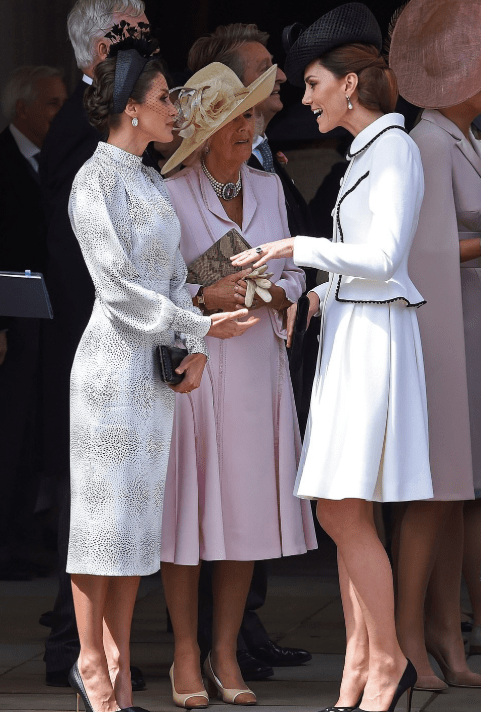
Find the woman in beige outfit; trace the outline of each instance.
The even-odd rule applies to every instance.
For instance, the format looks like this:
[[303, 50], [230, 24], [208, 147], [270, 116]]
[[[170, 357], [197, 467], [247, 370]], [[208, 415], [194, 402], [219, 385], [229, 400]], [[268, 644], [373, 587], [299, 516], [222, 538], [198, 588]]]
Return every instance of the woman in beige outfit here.
[[[419, 316], [426, 372], [430, 442], [430, 456], [434, 493], [433, 502], [410, 502], [400, 527], [397, 622], [399, 637], [404, 651], [414, 663], [418, 672], [417, 688], [443, 690], [447, 685], [435, 675], [427, 655], [427, 648], [439, 663], [447, 684], [455, 686], [481, 687], [481, 676], [470, 671], [466, 662], [460, 629], [459, 606], [464, 527], [463, 520], [463, 501], [474, 499], [473, 463], [478, 452], [472, 452], [470, 429], [476, 429], [481, 347], [481, 271], [476, 268], [481, 252], [481, 153], [470, 129], [471, 122], [481, 111], [481, 60], [476, 53], [466, 56], [466, 47], [480, 43], [481, 2], [461, 0], [412, 0], [399, 17], [392, 36], [390, 63], [397, 76], [401, 93], [409, 102], [426, 109], [411, 135], [420, 149], [425, 178], [425, 193], [419, 224], [410, 257], [410, 274], [427, 301]], [[472, 574], [479, 577], [479, 569]]]

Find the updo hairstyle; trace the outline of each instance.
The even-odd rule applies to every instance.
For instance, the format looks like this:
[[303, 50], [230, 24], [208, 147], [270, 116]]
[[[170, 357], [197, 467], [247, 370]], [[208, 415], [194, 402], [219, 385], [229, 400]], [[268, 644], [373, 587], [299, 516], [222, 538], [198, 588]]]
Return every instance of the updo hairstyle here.
[[[93, 84], [88, 87], [84, 95], [84, 105], [88, 115], [90, 123], [102, 134], [108, 134], [109, 130], [119, 124], [121, 113], [113, 114], [113, 97], [116, 61], [116, 56], [104, 60], [96, 66]], [[139, 103], [143, 103], [147, 94], [150, 89], [155, 78], [160, 74], [165, 75], [165, 69], [160, 59], [156, 58], [148, 62], [130, 94], [130, 98]]]
[[339, 79], [350, 73], [358, 74], [358, 83], [357, 88], [359, 103], [367, 109], [390, 113], [395, 109], [399, 93], [396, 77], [393, 70], [389, 68], [383, 56], [379, 54], [379, 50], [373, 45], [355, 43], [337, 47], [323, 54], [319, 59], [319, 63]]

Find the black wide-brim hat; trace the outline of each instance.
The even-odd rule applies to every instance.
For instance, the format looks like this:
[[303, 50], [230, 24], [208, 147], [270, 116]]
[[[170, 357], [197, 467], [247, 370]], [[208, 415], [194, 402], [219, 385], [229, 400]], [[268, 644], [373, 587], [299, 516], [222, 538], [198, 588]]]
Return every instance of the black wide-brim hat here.
[[362, 3], [354, 2], [344, 4], [328, 12], [307, 28], [299, 23], [286, 27], [283, 32], [283, 42], [287, 55], [284, 70], [289, 81], [296, 86], [304, 87], [304, 71], [309, 64], [330, 50], [343, 45], [358, 43], [371, 44], [382, 50], [382, 34], [378, 22], [369, 8]]

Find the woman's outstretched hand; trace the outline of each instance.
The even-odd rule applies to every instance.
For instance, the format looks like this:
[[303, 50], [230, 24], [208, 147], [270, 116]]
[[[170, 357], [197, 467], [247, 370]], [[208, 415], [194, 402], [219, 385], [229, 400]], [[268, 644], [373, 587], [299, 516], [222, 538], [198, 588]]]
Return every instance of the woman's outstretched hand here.
[[270, 260], [284, 258], [292, 257], [294, 246], [294, 238], [288, 238], [264, 244], [260, 246], [263, 252], [256, 252], [256, 248], [252, 248], [229, 258], [236, 267], [244, 267], [253, 263], [254, 268], [264, 265]]
[[238, 321], [243, 317], [248, 315], [248, 310], [246, 308], [231, 312], [222, 312], [211, 315], [211, 326], [207, 335], [222, 339], [226, 339], [242, 335], [248, 329], [259, 322], [259, 318], [251, 317], [244, 321]]
[[200, 384], [203, 372], [207, 359], [205, 355], [200, 353], [194, 353], [186, 356], [175, 370], [177, 374], [185, 374], [183, 380], [178, 384], [174, 386], [170, 386], [172, 390], [178, 393], [189, 393], [200, 386]]

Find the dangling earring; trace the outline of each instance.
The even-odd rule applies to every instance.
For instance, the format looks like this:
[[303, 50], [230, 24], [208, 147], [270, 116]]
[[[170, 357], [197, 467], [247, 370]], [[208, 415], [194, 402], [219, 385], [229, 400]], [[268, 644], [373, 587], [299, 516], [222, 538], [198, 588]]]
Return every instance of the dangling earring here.
[[133, 117], [135, 118], [132, 118], [132, 126], [137, 127], [139, 122], [137, 117]]
[[350, 97], [346, 95], [347, 105], [349, 110], [352, 110], [353, 108], [353, 106], [351, 102]]

